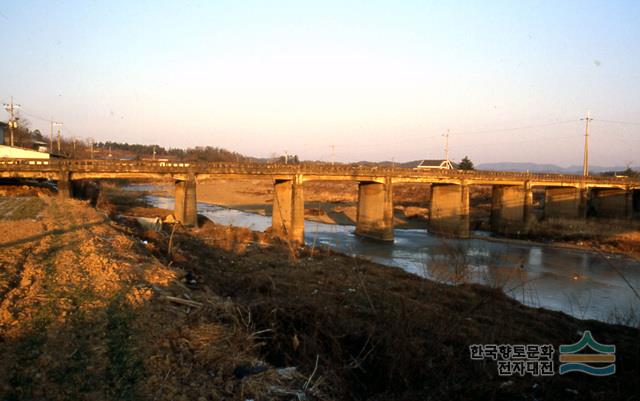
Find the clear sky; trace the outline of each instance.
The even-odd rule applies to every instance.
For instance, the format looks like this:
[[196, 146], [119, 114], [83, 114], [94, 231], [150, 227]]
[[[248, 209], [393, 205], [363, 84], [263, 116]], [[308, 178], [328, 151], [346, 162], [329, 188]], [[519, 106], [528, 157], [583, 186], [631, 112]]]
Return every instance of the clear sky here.
[[584, 124], [579, 120], [588, 109], [593, 115], [591, 165], [640, 165], [640, 1], [468, 1], [248, 1], [16, 1], [0, 0], [0, 32], [3, 38], [0, 62], [0, 99], [5, 103], [12, 94], [32, 126], [48, 134], [49, 124], [42, 117], [64, 121], [66, 134], [80, 137], [175, 146], [215, 145], [259, 157], [287, 151], [307, 159], [330, 160], [333, 144], [337, 161], [390, 160], [402, 161], [443, 156], [444, 132], [450, 128], [450, 158], [457, 160], [467, 154], [475, 163], [505, 161], [551, 163], [562, 165], [581, 164]]

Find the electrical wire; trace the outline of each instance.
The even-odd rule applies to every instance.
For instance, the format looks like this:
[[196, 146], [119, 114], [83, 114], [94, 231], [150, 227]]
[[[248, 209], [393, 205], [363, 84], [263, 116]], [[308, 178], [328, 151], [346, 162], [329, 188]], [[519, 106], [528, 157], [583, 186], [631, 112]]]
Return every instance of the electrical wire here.
[[[541, 128], [564, 125], [571, 123], [579, 122], [581, 119], [572, 119], [545, 123], [505, 128], [469, 131], [461, 131], [451, 130], [450, 133], [453, 136], [489, 134], [493, 133], [510, 132], [531, 129]], [[359, 150], [377, 148], [383, 146], [394, 146], [403, 143], [424, 140], [436, 139], [442, 136], [441, 134], [435, 134], [431, 135], [421, 135], [390, 141], [361, 144], [353, 144], [347, 146], [357, 146]], [[505, 145], [506, 144], [516, 144], [534, 142], [543, 139], [550, 139], [559, 140], [579, 137], [575, 135], [570, 136], [556, 137], [551, 137], [547, 136], [518, 141], [496, 142], [477, 144], [465, 144], [457, 145], [457, 147]], [[46, 122], [52, 122], [52, 118], [43, 117], [37, 113], [33, 113], [26, 110], [21, 106], [20, 113], [32, 118]], [[599, 119], [595, 119], [592, 121], [614, 124], [640, 126], [640, 122], [623, 121]], [[297, 152], [303, 152], [310, 149], [317, 149], [317, 146], [298, 148]], [[73, 136], [75, 136], [69, 127], [65, 124], [65, 130]], [[640, 140], [635, 138], [625, 138], [625, 140], [632, 141], [636, 141]]]
[[25, 112], [23, 107], [20, 112], [20, 114], [23, 114], [29, 117], [37, 119], [43, 121], [47, 122], [51, 122], [52, 120], [52, 118], [45, 118], [35, 114], [29, 112]]
[[562, 125], [575, 122], [579, 122], [579, 119], [568, 120], [560, 121], [549, 123], [533, 125], [514, 127], [510, 128], [496, 129], [485, 130], [473, 131], [450, 131], [450, 134], [463, 135], [470, 135], [490, 133], [505, 132], [523, 130], [528, 129], [541, 128]]
[[633, 122], [623, 121], [609, 120], [593, 119], [594, 122], [600, 122], [617, 124], [628, 125], [635, 125], [640, 126], [640, 122]]

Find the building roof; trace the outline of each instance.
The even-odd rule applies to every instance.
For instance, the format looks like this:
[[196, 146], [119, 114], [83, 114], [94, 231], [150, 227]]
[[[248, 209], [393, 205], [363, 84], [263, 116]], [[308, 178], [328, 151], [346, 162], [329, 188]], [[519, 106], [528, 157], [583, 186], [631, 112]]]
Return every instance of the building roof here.
[[446, 161], [445, 159], [428, 159], [426, 160], [422, 160], [422, 161], [419, 165], [419, 166], [430, 167], [438, 167], [442, 165], [442, 163]]
[[418, 164], [417, 168], [431, 168], [452, 169], [456, 169], [457, 165], [449, 160], [443, 159], [425, 159]]

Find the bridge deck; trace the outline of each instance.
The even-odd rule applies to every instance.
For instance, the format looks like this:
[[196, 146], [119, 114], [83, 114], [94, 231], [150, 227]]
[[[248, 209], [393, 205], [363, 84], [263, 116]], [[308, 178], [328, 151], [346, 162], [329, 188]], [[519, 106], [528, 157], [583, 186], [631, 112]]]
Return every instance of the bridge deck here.
[[31, 159], [0, 159], [0, 178], [41, 178], [57, 180], [61, 172], [69, 172], [71, 180], [111, 178], [184, 179], [192, 173], [199, 180], [218, 178], [256, 178], [287, 179], [296, 176], [302, 176], [302, 181], [319, 180], [343, 180], [385, 182], [385, 178], [390, 178], [393, 183], [434, 183], [480, 185], [522, 185], [526, 182], [531, 186], [565, 186], [585, 188], [609, 188], [636, 189], [640, 188], [640, 180], [627, 177], [612, 177], [538, 173], [444, 170], [439, 169], [420, 171], [405, 168], [337, 165], [298, 164], [294, 165], [257, 163], [213, 163], [191, 162], [98, 160], [53, 160]]

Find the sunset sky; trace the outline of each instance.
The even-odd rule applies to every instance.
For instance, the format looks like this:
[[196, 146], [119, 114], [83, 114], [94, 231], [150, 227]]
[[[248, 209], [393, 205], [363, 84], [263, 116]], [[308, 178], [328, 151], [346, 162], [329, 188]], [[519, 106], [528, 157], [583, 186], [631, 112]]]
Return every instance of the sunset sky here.
[[502, 2], [340, 1], [33, 1], [1, 2], [0, 29], [3, 38], [0, 68], [0, 99], [6, 103], [12, 95], [32, 127], [49, 134], [49, 117], [64, 122], [66, 135], [95, 139], [158, 144], [170, 147], [213, 145], [259, 157], [287, 152], [305, 159], [330, 160], [333, 145], [337, 161], [378, 160], [407, 160], [443, 157], [444, 132], [450, 128], [450, 154], [455, 161], [467, 155], [476, 163], [506, 161], [581, 165], [584, 125], [579, 119], [590, 109], [593, 119], [591, 165], [640, 165], [640, 1], [506, 1]]

